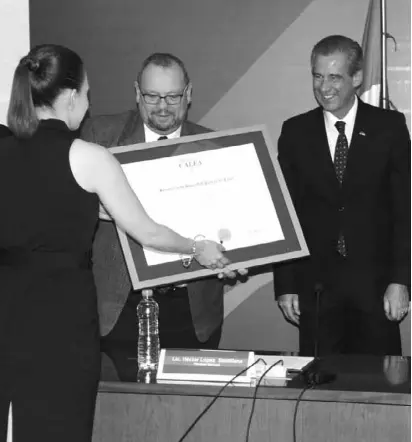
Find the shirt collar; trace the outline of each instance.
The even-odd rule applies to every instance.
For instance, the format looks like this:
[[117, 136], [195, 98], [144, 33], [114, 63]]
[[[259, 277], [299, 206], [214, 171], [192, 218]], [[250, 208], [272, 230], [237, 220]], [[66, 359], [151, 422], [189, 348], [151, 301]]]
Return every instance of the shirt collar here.
[[[150, 142], [157, 141], [160, 136], [162, 136], [163, 135], [157, 133], [152, 130], [145, 124], [144, 123], [145, 140], [146, 142]], [[180, 125], [177, 130], [167, 135], [168, 140], [169, 139], [175, 139], [180, 137], [182, 128]]]

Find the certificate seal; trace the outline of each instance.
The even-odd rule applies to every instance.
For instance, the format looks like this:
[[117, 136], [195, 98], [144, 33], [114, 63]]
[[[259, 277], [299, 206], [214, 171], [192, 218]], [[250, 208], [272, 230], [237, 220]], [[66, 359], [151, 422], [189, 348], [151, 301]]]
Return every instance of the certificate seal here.
[[230, 229], [226, 228], [220, 228], [218, 231], [218, 238], [221, 244], [223, 244], [223, 242], [226, 242], [230, 240], [231, 238], [231, 233]]

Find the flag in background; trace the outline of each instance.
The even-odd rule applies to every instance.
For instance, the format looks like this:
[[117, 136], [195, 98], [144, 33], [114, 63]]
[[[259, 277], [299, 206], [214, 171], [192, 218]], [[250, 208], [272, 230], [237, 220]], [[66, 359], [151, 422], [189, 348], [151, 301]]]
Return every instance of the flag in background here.
[[364, 102], [378, 107], [380, 106], [382, 69], [381, 38], [382, 29], [381, 22], [380, 0], [370, 0], [364, 33], [362, 43], [362, 47], [364, 55], [363, 80], [359, 93], [359, 95]]

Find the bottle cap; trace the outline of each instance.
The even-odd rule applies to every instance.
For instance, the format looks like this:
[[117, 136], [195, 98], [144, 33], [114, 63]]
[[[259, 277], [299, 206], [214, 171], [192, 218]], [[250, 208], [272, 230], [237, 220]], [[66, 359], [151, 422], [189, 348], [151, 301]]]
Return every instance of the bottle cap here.
[[151, 289], [144, 289], [143, 291], [142, 289], [142, 294], [143, 298], [147, 299], [151, 297], [153, 297], [153, 290]]

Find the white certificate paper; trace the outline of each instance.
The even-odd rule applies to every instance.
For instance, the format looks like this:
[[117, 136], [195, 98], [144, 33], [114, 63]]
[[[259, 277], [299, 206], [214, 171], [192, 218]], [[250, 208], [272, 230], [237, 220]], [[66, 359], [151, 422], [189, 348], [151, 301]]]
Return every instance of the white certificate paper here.
[[[285, 238], [253, 143], [235, 146], [121, 165], [132, 188], [140, 200], [148, 214], [157, 222], [167, 226], [184, 236], [192, 238], [202, 234], [205, 238], [217, 241], [223, 240], [223, 244], [226, 250], [235, 249], [278, 241]], [[145, 257], [149, 266], [180, 260], [179, 254], [165, 253], [144, 249]]]

